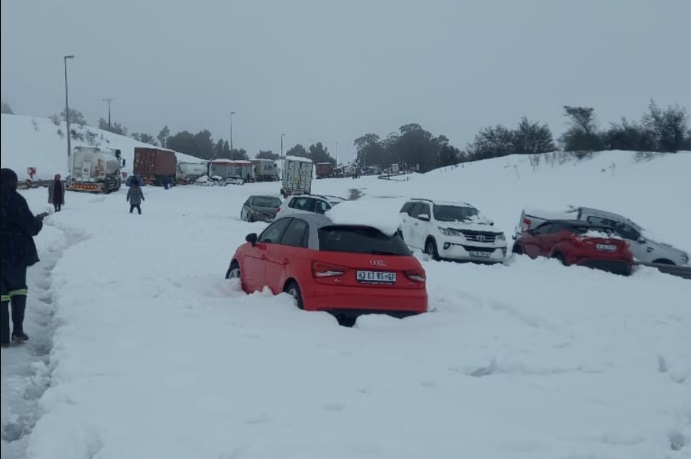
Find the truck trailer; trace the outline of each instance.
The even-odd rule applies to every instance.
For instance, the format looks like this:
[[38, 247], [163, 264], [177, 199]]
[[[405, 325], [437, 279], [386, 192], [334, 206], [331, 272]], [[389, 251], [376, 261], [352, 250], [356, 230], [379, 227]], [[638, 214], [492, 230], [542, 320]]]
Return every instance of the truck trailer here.
[[145, 184], [150, 185], [162, 186], [166, 183], [170, 184], [175, 183], [176, 179], [177, 158], [174, 151], [156, 148], [142, 147], [135, 147], [134, 152], [134, 163], [133, 174], [139, 176]]
[[208, 170], [208, 162], [177, 162], [177, 180], [179, 184], [190, 184], [195, 182], [199, 178], [207, 174]]
[[285, 197], [290, 195], [305, 194], [310, 194], [313, 175], [313, 162], [309, 159], [301, 157], [287, 156], [283, 159], [282, 176], [282, 185], [281, 194]]
[[68, 165], [69, 175], [66, 181], [66, 189], [73, 191], [82, 191], [100, 193], [108, 193], [119, 190], [121, 186], [121, 169], [125, 164], [125, 160], [121, 158], [121, 151], [117, 149], [102, 149], [93, 147], [77, 146], [72, 151], [68, 159]]

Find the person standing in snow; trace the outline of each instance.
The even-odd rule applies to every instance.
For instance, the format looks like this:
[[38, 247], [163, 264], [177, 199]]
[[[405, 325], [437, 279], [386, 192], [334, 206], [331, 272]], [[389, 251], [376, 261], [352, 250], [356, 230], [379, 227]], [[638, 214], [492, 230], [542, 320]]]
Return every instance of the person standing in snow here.
[[137, 181], [133, 181], [128, 191], [126, 200], [130, 203], [130, 213], [132, 213], [135, 208], [137, 209], [139, 214], [141, 215], [141, 202], [145, 200], [144, 197], [143, 192]]
[[33, 265], [39, 261], [37, 250], [33, 239], [41, 230], [43, 226], [43, 218], [48, 214], [44, 213], [34, 216], [30, 210], [24, 197], [17, 192], [18, 178], [15, 172], [10, 169], [2, 168], [0, 174], [2, 213], [1, 287], [1, 301], [0, 346], [5, 349], [10, 343], [10, 319], [9, 308], [11, 303], [11, 313], [13, 328], [11, 336], [13, 341], [23, 342], [28, 340], [28, 335], [24, 332], [23, 325], [28, 290], [26, 280], [27, 268]]
[[63, 204], [65, 200], [65, 183], [61, 181], [61, 174], [56, 174], [53, 181], [51, 181], [48, 187], [48, 202], [53, 205], [56, 212], [60, 211]]

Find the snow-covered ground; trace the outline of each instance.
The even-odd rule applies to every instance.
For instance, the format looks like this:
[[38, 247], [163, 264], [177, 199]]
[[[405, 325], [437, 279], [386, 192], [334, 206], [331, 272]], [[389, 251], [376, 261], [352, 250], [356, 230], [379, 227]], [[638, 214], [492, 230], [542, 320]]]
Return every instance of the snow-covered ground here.
[[[42, 262], [30, 269], [29, 344], [2, 351], [2, 451], [10, 457], [85, 459], [138, 458], [449, 458], [642, 459], [683, 458], [691, 456], [691, 282], [644, 267], [627, 278], [579, 267], [563, 267], [553, 260], [514, 259], [508, 265], [486, 266], [430, 261], [419, 255], [428, 274], [431, 313], [401, 320], [380, 316], [362, 316], [353, 328], [339, 327], [331, 315], [299, 311], [287, 295], [243, 294], [235, 282], [222, 279], [231, 256], [248, 232], [258, 232], [267, 225], [239, 221], [240, 205], [250, 194], [279, 192], [278, 183], [220, 187], [144, 188], [143, 215], [129, 215], [124, 190], [107, 196], [69, 193], [64, 211], [51, 215], [37, 241]], [[396, 182], [372, 178], [315, 180], [313, 191], [347, 197], [356, 188], [367, 212], [395, 217], [405, 196], [454, 198], [472, 203], [510, 235], [524, 206], [558, 209], [570, 204], [595, 206], [626, 214], [667, 242], [691, 251], [691, 212], [682, 200], [691, 194], [691, 155], [686, 152], [637, 163], [631, 153], [612, 152], [579, 162], [533, 167], [527, 158], [512, 157], [442, 170]], [[23, 191], [34, 212], [48, 210], [45, 188]]]

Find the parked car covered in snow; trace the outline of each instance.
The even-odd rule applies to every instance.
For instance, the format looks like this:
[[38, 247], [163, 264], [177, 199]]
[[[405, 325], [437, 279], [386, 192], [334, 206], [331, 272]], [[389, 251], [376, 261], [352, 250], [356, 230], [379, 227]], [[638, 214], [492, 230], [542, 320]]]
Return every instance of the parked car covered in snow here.
[[493, 228], [493, 222], [481, 215], [478, 209], [468, 203], [437, 201], [426, 199], [413, 199], [406, 202], [400, 210], [402, 225], [401, 230], [403, 238], [408, 246], [422, 250], [435, 259], [444, 259], [490, 263], [504, 262], [507, 249], [506, 238], [504, 233]]
[[526, 254], [532, 258], [541, 257], [555, 258], [565, 265], [579, 265], [603, 270], [619, 274], [630, 275], [633, 267], [633, 255], [629, 249], [629, 245], [616, 231], [609, 227], [576, 220], [548, 220], [534, 228], [526, 230], [516, 240], [513, 247], [513, 254]]
[[241, 210], [241, 220], [249, 222], [262, 221], [269, 222], [274, 220], [277, 212], [282, 203], [281, 199], [275, 196], [265, 195], [252, 195], [245, 201]]
[[364, 313], [382, 313], [402, 317], [427, 312], [428, 306], [425, 271], [397, 234], [384, 232], [373, 226], [339, 223], [323, 215], [306, 213], [277, 219], [258, 235], [254, 233], [247, 235], [245, 244], [240, 246], [232, 257], [226, 275], [226, 279], [239, 278], [243, 290], [248, 293], [260, 291], [267, 285], [274, 294], [285, 292], [294, 297], [299, 308], [309, 311], [328, 311], [345, 322]]
[[604, 226], [614, 229], [622, 237], [629, 242], [631, 252], [636, 260], [643, 263], [667, 264], [684, 266], [689, 264], [689, 254], [668, 244], [657, 242], [648, 237], [643, 228], [627, 218], [611, 212], [585, 207], [576, 207], [565, 211], [555, 212], [532, 209], [524, 209], [521, 214], [519, 224], [516, 228], [514, 239], [518, 237], [524, 232], [529, 229], [535, 228], [549, 219], [555, 219], [576, 220]]
[[313, 195], [305, 195], [289, 196], [280, 206], [277, 212], [277, 217], [281, 217], [297, 213], [311, 213], [324, 214], [338, 204], [346, 200], [337, 196], [317, 195]]

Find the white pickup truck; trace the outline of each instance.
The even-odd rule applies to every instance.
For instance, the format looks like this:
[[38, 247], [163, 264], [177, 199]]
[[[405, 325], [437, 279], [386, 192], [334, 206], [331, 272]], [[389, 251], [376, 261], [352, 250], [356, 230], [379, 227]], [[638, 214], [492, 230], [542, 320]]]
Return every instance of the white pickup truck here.
[[610, 227], [617, 231], [620, 236], [629, 242], [630, 248], [636, 261], [643, 263], [653, 263], [685, 266], [689, 264], [689, 254], [668, 244], [660, 243], [645, 237], [643, 229], [637, 224], [625, 217], [611, 212], [585, 207], [575, 207], [565, 211], [557, 212], [542, 211], [533, 209], [523, 209], [514, 239], [526, 230], [531, 229], [548, 220], [577, 220]]

